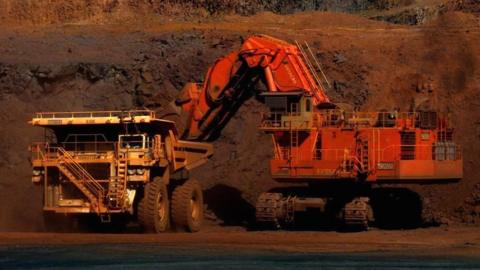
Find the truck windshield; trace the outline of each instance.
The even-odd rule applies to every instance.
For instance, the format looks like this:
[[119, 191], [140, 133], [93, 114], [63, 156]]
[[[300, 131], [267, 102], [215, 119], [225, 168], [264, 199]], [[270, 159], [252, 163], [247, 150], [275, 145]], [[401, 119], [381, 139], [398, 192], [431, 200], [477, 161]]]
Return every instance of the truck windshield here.
[[120, 146], [121, 148], [140, 149], [146, 148], [145, 147], [145, 136], [143, 135], [121, 135], [119, 136]]

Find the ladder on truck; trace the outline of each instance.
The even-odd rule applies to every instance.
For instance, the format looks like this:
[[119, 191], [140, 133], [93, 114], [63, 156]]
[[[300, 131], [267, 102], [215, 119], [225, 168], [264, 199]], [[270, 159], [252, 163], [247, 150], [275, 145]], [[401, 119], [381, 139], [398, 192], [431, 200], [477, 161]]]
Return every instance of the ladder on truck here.
[[122, 151], [118, 150], [116, 165], [116, 176], [110, 178], [107, 197], [109, 206], [116, 209], [123, 207], [123, 202], [125, 198], [125, 194], [127, 179], [127, 171], [128, 167], [127, 162], [127, 153]]

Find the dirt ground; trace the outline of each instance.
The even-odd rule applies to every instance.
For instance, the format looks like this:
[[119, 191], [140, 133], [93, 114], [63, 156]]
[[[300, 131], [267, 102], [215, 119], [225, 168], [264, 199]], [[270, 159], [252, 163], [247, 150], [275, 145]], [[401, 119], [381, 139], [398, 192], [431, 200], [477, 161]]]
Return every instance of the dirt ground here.
[[77, 234], [31, 233], [0, 233], [0, 246], [31, 246], [101, 244], [138, 244], [147, 243], [170, 247], [195, 248], [207, 248], [227, 250], [258, 250], [309, 253], [335, 253], [340, 252], [344, 253], [359, 252], [392, 252], [404, 255], [421, 255], [476, 256], [480, 255], [480, 235], [477, 228], [456, 227], [429, 229], [422, 229], [406, 231], [383, 231], [377, 230], [359, 233], [313, 232], [247, 232], [240, 228], [233, 228], [227, 229], [214, 227], [198, 233], [191, 234], [187, 233], [141, 234]]
[[[447, 13], [421, 26], [395, 25], [340, 13], [310, 12], [281, 15], [267, 12], [249, 16], [230, 15], [218, 17], [183, 20], [163, 16], [143, 21], [137, 14], [121, 25], [117, 21], [96, 23], [95, 19], [57, 25], [27, 26], [10, 22], [7, 27], [0, 28], [0, 177], [0, 231], [38, 231], [43, 229], [40, 189], [30, 183], [28, 144], [42, 138], [42, 131], [29, 126], [27, 122], [35, 111], [114, 110], [144, 108], [159, 110], [173, 99], [186, 82], [201, 81], [209, 65], [219, 57], [237, 48], [246, 37], [253, 34], [266, 34], [291, 41], [308, 41], [335, 87], [327, 93], [336, 102], [347, 102], [362, 110], [410, 110], [415, 99], [427, 97], [439, 111], [450, 114], [457, 133], [455, 140], [464, 147], [465, 177], [457, 184], [429, 186], [406, 186], [424, 197], [425, 220], [445, 224], [480, 224], [480, 173], [479, 169], [480, 105], [478, 100], [480, 80], [479, 64], [480, 40], [480, 23], [477, 15], [460, 12]], [[193, 173], [202, 181], [205, 190], [206, 206], [219, 224], [236, 226], [247, 224], [253, 213], [253, 204], [259, 194], [278, 185], [269, 178], [268, 166], [271, 150], [269, 138], [257, 130], [261, 105], [252, 99], [243, 106], [224, 130], [219, 140], [215, 142], [215, 155], [209, 163]]]

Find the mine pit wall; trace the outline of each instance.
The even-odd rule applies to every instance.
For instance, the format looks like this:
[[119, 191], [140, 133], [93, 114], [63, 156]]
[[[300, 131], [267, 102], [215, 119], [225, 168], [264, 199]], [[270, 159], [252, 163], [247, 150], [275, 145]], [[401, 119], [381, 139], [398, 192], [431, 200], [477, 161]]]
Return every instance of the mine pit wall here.
[[412, 5], [416, 0], [380, 0], [376, 1], [366, 0], [306, 0], [302, 1], [290, 0], [251, 0], [247, 1], [233, 0], [213, 0], [197, 1], [185, 0], [145, 1], [141, 0], [133, 1], [114, 0], [90, 1], [65, 0], [61, 1], [41, 0], [0, 0], [0, 19], [4, 21], [37, 24], [71, 23], [76, 21], [95, 20], [115, 20], [127, 17], [131, 17], [135, 14], [150, 15], [172, 15], [189, 17], [194, 16], [212, 16], [229, 14], [250, 15], [266, 11], [281, 14], [291, 14], [295, 12], [310, 11], [356, 12], [373, 9], [383, 10]]
[[[47, 33], [8, 33], [0, 35], [0, 103], [0, 193], [0, 230], [41, 230], [43, 226], [41, 215], [41, 195], [38, 188], [31, 184], [27, 148], [29, 143], [42, 138], [42, 130], [29, 127], [27, 123], [33, 112], [44, 111], [117, 110], [143, 107], [158, 109], [171, 101], [186, 81], [200, 81], [208, 66], [216, 59], [237, 47], [249, 33], [234, 31], [175, 31], [164, 33], [123, 33], [117, 34], [93, 32], [70, 34], [55, 30]], [[408, 110], [414, 97], [432, 94], [429, 88], [433, 89], [441, 111], [450, 113], [458, 133], [457, 142], [464, 146], [465, 178], [458, 184], [442, 186], [409, 186], [426, 198], [425, 218], [446, 223], [456, 221], [478, 224], [480, 212], [479, 151], [480, 126], [478, 122], [480, 107], [477, 103], [480, 80], [478, 69], [478, 56], [470, 52], [479, 51], [478, 34], [434, 32], [430, 31], [418, 34], [389, 34], [382, 36], [359, 34], [342, 34], [333, 39], [324, 35], [299, 32], [295, 34], [273, 33], [280, 38], [306, 40], [311, 44], [335, 87], [328, 93], [335, 101], [350, 103], [358, 108], [374, 110], [398, 108]], [[245, 225], [253, 213], [253, 204], [258, 194], [277, 185], [269, 177], [268, 162], [271, 156], [270, 138], [257, 130], [263, 107], [253, 98], [243, 106], [225, 129], [219, 140], [215, 142], [215, 155], [210, 162], [195, 172], [204, 185], [207, 205], [225, 225]], [[448, 26], [453, 20], [447, 20], [441, 23]]]
[[414, 0], [307, 0], [300, 1], [294, 0], [250, 0], [246, 1], [234, 0], [205, 0], [201, 1], [181, 0], [148, 1], [142, 0], [113, 0], [91, 1], [65, 0], [0, 0], [0, 22], [11, 25], [48, 25], [62, 23], [80, 24], [91, 23], [121, 23], [127, 21], [137, 24], [139, 16], [146, 20], [158, 20], [158, 17], [171, 16], [184, 20], [214, 17], [225, 15], [237, 15], [248, 16], [264, 12], [272, 12], [278, 14], [292, 14], [297, 12], [312, 11], [346, 12], [361, 15], [371, 19], [387, 21], [392, 23], [413, 25], [426, 23], [449, 11], [459, 11], [479, 13], [480, 9], [476, 0], [434, 0], [430, 1]]

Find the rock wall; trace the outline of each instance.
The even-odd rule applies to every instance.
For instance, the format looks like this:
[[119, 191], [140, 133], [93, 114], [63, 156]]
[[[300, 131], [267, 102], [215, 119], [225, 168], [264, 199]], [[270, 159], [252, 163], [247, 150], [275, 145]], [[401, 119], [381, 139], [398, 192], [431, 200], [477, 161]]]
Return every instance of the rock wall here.
[[[162, 1], [140, 0], [16, 0], [0, 0], [0, 22], [12, 24], [22, 24], [31, 25], [65, 23], [81, 24], [86, 23], [116, 23], [128, 20], [135, 22], [148, 19], [163, 20], [162, 16], [176, 16], [176, 19], [183, 19], [192, 17], [201, 18], [212, 16], [229, 14], [250, 15], [262, 12], [268, 11], [280, 14], [289, 14], [301, 11], [328, 11], [356, 13], [366, 11], [370, 12], [368, 16], [372, 18], [398, 23], [422, 23], [445, 9], [444, 3], [449, 2], [448, 7], [467, 9], [478, 9], [478, 4], [473, 0], [464, 1], [452, 0], [440, 0], [430, 1], [424, 5], [423, 1], [409, 0], [306, 0], [301, 1], [291, 0], [201, 0], [196, 1], [186, 0], [166, 0]], [[386, 15], [382, 14], [375, 15], [376, 12], [382, 13], [389, 10], [403, 7], [407, 8]]]

